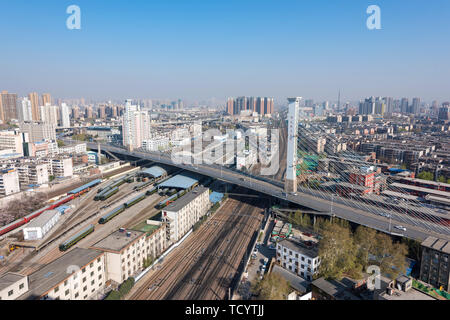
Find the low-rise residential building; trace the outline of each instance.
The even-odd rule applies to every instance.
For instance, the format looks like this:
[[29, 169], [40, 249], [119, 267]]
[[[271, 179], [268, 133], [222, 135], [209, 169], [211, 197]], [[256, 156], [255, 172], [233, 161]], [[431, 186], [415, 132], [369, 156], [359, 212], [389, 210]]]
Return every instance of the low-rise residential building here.
[[50, 159], [52, 175], [55, 177], [69, 177], [73, 176], [73, 165], [72, 158], [68, 157], [56, 157], [58, 158], [54, 158]]
[[443, 290], [448, 291], [450, 286], [450, 280], [449, 276], [450, 270], [450, 242], [448, 241], [430, 236], [422, 242], [422, 257], [420, 275], [421, 280], [439, 289], [442, 287]]
[[161, 138], [156, 138], [147, 140], [143, 140], [142, 145], [143, 149], [147, 150], [148, 151], [157, 151], [164, 150], [168, 148], [170, 143], [168, 138], [166, 137], [159, 137]]
[[28, 278], [27, 276], [15, 273], [7, 272], [0, 276], [0, 300], [14, 300], [28, 291]]
[[20, 188], [18, 171], [17, 170], [13, 168], [8, 168], [10, 169], [4, 169], [0, 171], [0, 196], [8, 196], [8, 195], [20, 192]]
[[209, 193], [209, 189], [202, 186], [198, 186], [191, 191], [168, 206], [162, 211], [162, 218], [163, 222], [167, 223], [167, 237], [170, 241], [175, 242], [182, 238], [194, 225], [197, 222], [206, 214], [210, 207]]
[[35, 272], [29, 275], [29, 291], [20, 297], [21, 300], [81, 300], [96, 299], [99, 295], [103, 294], [106, 279], [105, 266], [105, 257], [103, 252], [96, 250], [80, 248], [74, 248], [74, 249]]
[[49, 182], [49, 175], [48, 166], [46, 163], [31, 162], [23, 163], [16, 166], [19, 174], [19, 181], [21, 187], [26, 187], [30, 185], [40, 185], [45, 184]]
[[128, 230], [122, 229], [118, 230], [96, 243], [92, 248], [105, 252], [106, 270], [107, 281], [111, 280], [118, 284], [121, 283], [131, 276], [133, 276], [143, 268], [144, 259], [153, 258], [157, 257], [167, 248], [167, 244], [165, 230], [165, 225], [160, 225], [154, 232], [148, 233], [135, 230]]
[[62, 154], [77, 154], [86, 153], [87, 151], [87, 147], [86, 143], [79, 143], [81, 144], [71, 145], [67, 146], [59, 147], [59, 153]]
[[23, 157], [23, 137], [21, 133], [19, 131], [15, 130], [16, 131], [0, 131], [0, 150], [8, 149], [12, 149], [14, 153], [17, 153], [22, 155]]
[[320, 262], [320, 258], [318, 254], [318, 250], [316, 248], [308, 249], [297, 243], [287, 239], [285, 239], [277, 243], [276, 252], [276, 258], [278, 263], [285, 269], [309, 281], [312, 281], [314, 276], [318, 273]]

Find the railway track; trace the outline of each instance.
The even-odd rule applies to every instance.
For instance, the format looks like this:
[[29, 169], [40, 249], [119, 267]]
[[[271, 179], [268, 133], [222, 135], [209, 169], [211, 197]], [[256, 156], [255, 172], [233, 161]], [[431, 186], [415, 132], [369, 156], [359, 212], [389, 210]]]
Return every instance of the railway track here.
[[[246, 250], [250, 239], [263, 219], [253, 219], [260, 214], [261, 209], [256, 207], [256, 199], [249, 203], [243, 203], [230, 198], [219, 211], [212, 217], [190, 238], [173, 253], [166, 258], [166, 263], [154, 274], [132, 295], [130, 299], [163, 299], [168, 300], [173, 299], [177, 300], [186, 299], [224, 299], [229, 285], [234, 277]], [[152, 291], [148, 290], [149, 285], [156, 287]]]
[[[186, 261], [194, 261], [196, 256], [200, 251], [202, 255], [205, 241], [210, 237], [210, 233], [204, 232], [207, 226], [209, 226], [211, 222], [209, 221], [198, 230], [196, 234], [196, 238], [189, 238], [176, 250], [167, 257], [165, 259], [168, 263], [163, 265], [161, 269], [155, 274], [151, 276], [146, 282], [131, 298], [132, 300], [141, 299], [163, 299], [164, 295], [172, 287], [169, 283], [167, 288], [162, 289], [161, 286], [162, 283], [171, 281], [173, 286], [176, 279], [176, 273], [182, 271], [188, 267]], [[161, 289], [153, 292], [149, 293], [147, 288], [149, 284], [156, 284], [157, 287]], [[237, 203], [230, 203], [233, 210], [237, 205]], [[177, 261], [184, 261], [186, 263], [176, 264]], [[176, 261], [175, 263], [169, 263], [169, 262]], [[161, 274], [165, 274], [165, 276], [161, 276]]]

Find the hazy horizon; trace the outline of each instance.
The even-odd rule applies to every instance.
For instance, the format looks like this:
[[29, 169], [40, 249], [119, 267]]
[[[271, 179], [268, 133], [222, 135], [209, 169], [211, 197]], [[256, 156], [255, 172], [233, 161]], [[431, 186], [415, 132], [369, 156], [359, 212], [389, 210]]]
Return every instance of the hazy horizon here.
[[[154, 97], [171, 97], [194, 101], [208, 100], [214, 97], [221, 102], [229, 96], [268, 96], [282, 102], [286, 97], [297, 96], [318, 101], [337, 101], [338, 91], [341, 90], [341, 103], [359, 100], [369, 96], [419, 97], [424, 101], [449, 101], [450, 2], [446, 0], [424, 1], [328, 1], [189, 1], [174, 0], [158, 1], [45, 1], [34, 2], [18, 0], [12, 2], [0, 0], [3, 9], [0, 13], [0, 34], [4, 44], [0, 54], [0, 89], [24, 95], [30, 92], [49, 93], [55, 98], [104, 100], [147, 99]], [[76, 3], [81, 9], [81, 30], [67, 30], [66, 25], [66, 7]], [[366, 28], [367, 6], [377, 4], [381, 9], [381, 30], [370, 30]]]

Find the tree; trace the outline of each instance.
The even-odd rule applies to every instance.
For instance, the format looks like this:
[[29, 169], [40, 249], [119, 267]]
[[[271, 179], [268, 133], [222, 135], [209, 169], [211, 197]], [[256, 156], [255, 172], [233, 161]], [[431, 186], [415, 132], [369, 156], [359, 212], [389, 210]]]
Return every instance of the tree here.
[[357, 263], [361, 265], [364, 270], [370, 265], [370, 261], [369, 254], [375, 251], [376, 243], [376, 237], [377, 233], [376, 230], [362, 226], [359, 226], [356, 230], [354, 236], [354, 240], [356, 248], [356, 257]]
[[252, 289], [254, 293], [259, 293], [259, 299], [264, 300], [286, 300], [287, 296], [291, 291], [290, 287], [290, 283], [286, 280], [280, 275], [272, 272], [264, 277], [263, 279], [255, 284]]
[[111, 291], [105, 298], [105, 300], [121, 300], [121, 296], [119, 292], [115, 290]]
[[356, 250], [351, 232], [349, 228], [333, 223], [327, 223], [322, 233], [322, 238], [319, 243], [319, 255], [321, 258], [321, 263], [319, 269], [319, 275], [322, 277], [334, 279], [341, 278], [344, 273], [357, 273], [360, 268], [356, 263]]
[[393, 243], [391, 239], [387, 234], [381, 233], [377, 233], [375, 240], [376, 245], [372, 254], [375, 256], [375, 259], [371, 262], [379, 266], [382, 273], [388, 274], [392, 279], [396, 278], [399, 274], [404, 273], [406, 269], [406, 262], [405, 258], [408, 251], [406, 245], [401, 243]]
[[295, 213], [291, 213], [288, 218], [289, 222], [290, 223], [294, 225], [303, 227], [307, 227], [311, 226], [311, 221], [310, 217], [306, 214], [301, 213], [300, 209], [299, 211], [298, 209]]
[[437, 180], [437, 181], [442, 183], [446, 183], [446, 180], [444, 176], [439, 176]]
[[418, 180], [419, 179], [420, 179], [432, 181], [434, 180], [434, 176], [433, 173], [425, 171], [422, 172], [417, 175]]
[[58, 138], [57, 143], [58, 147], [61, 147], [65, 146], [65, 145], [64, 141], [63, 141], [59, 139]]

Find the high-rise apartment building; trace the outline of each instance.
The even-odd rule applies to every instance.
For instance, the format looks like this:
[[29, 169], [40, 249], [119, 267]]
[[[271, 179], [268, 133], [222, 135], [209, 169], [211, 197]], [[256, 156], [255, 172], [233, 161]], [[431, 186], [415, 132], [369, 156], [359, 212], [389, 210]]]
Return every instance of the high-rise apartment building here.
[[438, 115], [438, 119], [441, 121], [446, 121], [446, 122], [450, 120], [450, 102], [444, 102], [439, 110]]
[[368, 98], [364, 99], [366, 100], [360, 102], [359, 109], [359, 114], [362, 115], [369, 115], [376, 114], [383, 115], [385, 112], [386, 106], [383, 100], [379, 97], [375, 98], [376, 97], [372, 97]]
[[392, 114], [394, 111], [394, 102], [392, 97], [385, 97], [384, 96], [383, 101], [385, 104], [386, 108], [385, 112], [388, 114]]
[[29, 122], [33, 120], [32, 117], [32, 105], [31, 101], [27, 98], [19, 98], [16, 105], [17, 111], [17, 117], [20, 122]]
[[40, 106], [40, 114], [41, 120], [43, 123], [58, 125], [58, 121], [59, 115], [58, 117], [59, 112], [59, 108], [57, 106], [53, 106], [48, 103], [44, 106]]
[[91, 106], [87, 106], [89, 107], [86, 107], [85, 112], [85, 118], [90, 119], [94, 118], [93, 108]]
[[32, 120], [35, 121], [40, 121], [39, 99], [39, 97], [38, 93], [34, 92], [28, 94], [28, 99], [29, 99], [31, 103], [32, 113]]
[[274, 99], [265, 97], [239, 97], [235, 99], [233, 98], [227, 98], [227, 113], [231, 115], [240, 115], [241, 111], [245, 111], [250, 110], [252, 113], [255, 112], [261, 115], [269, 115], [273, 113], [274, 109]]
[[1, 95], [0, 93], [1, 99], [1, 108], [2, 114], [0, 118], [3, 122], [7, 122], [13, 119], [18, 119], [17, 112], [17, 94], [9, 93], [7, 92], [9, 91], [2, 91]]
[[80, 117], [80, 110], [78, 106], [74, 106], [72, 109], [72, 117], [74, 120], [78, 120]]
[[98, 117], [101, 119], [106, 119], [106, 106], [104, 104], [100, 104], [102, 105], [99, 105], [98, 110]]
[[407, 113], [409, 108], [409, 100], [407, 98], [403, 98], [401, 99], [400, 108], [400, 112], [403, 113]]
[[412, 104], [409, 108], [409, 113], [414, 114], [418, 114], [420, 110], [420, 98], [413, 98], [412, 103]]
[[51, 106], [52, 102], [52, 99], [50, 94], [48, 93], [43, 93], [41, 98], [42, 100], [41, 106], [45, 106], [46, 104], [50, 104]]
[[131, 105], [131, 100], [127, 100], [123, 117], [122, 133], [123, 137], [123, 145], [131, 149], [139, 148], [142, 147], [142, 141], [150, 139], [150, 117], [147, 111], [140, 111], [140, 108], [136, 105]]
[[70, 128], [70, 114], [69, 107], [65, 104], [67, 103], [62, 103], [60, 108], [61, 112], [61, 126], [64, 128]]

